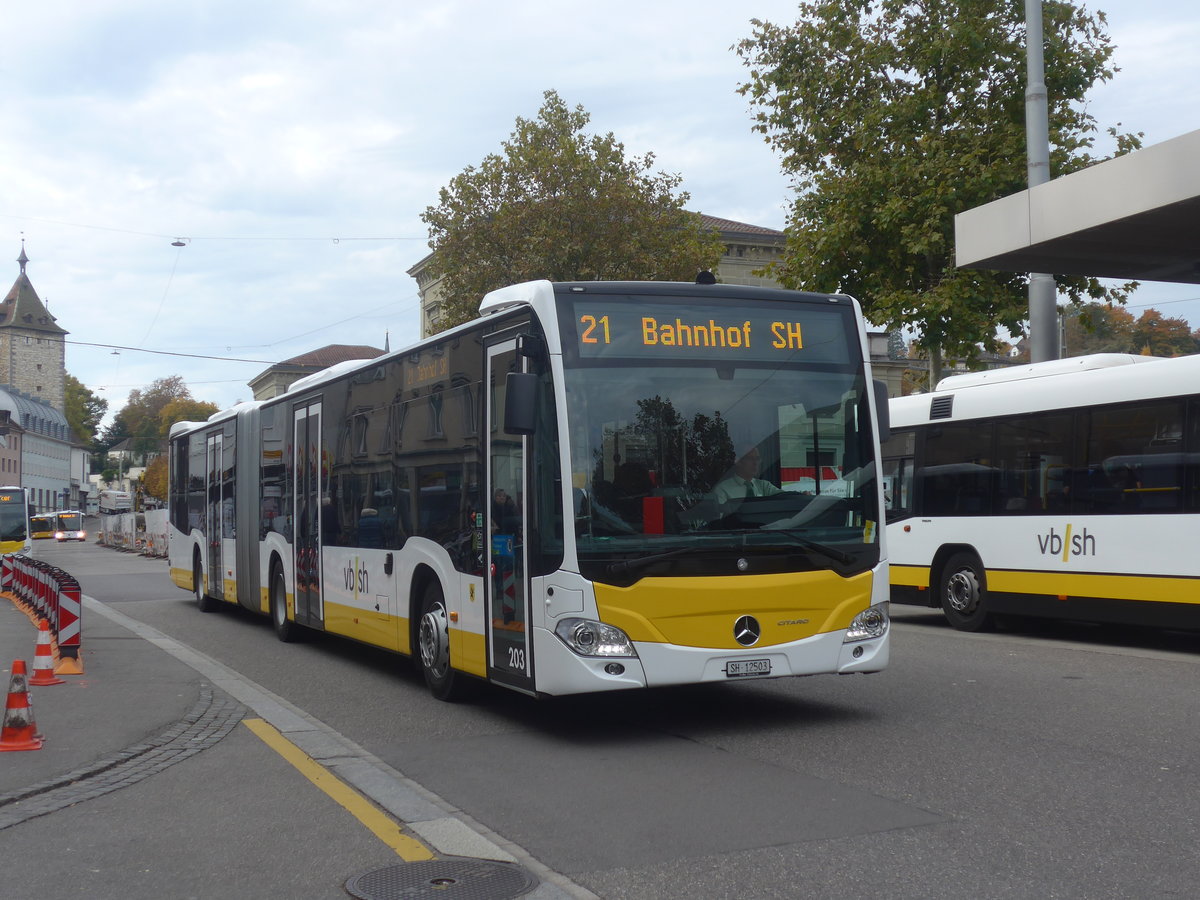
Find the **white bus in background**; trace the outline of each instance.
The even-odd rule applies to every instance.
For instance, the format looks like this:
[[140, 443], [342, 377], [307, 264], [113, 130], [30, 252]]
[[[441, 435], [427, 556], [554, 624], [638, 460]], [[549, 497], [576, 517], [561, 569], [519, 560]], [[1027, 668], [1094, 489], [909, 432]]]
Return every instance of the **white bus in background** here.
[[132, 500], [130, 492], [118, 490], [102, 490], [99, 497], [98, 512], [102, 515], [132, 512]]
[[888, 540], [893, 600], [942, 608], [953, 627], [970, 632], [989, 629], [997, 613], [1200, 629], [1200, 556], [1192, 545], [1200, 520], [1200, 355], [1170, 359], [1104, 354], [945, 378], [932, 393], [893, 399], [890, 403], [892, 433], [883, 450]]

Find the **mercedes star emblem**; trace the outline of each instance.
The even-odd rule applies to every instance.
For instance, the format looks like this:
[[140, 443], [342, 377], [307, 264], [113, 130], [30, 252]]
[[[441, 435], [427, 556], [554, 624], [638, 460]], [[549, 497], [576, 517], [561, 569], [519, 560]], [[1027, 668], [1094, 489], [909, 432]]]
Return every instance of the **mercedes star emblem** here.
[[746, 615], [737, 619], [734, 626], [734, 636], [736, 641], [743, 646], [750, 646], [756, 643], [761, 635], [761, 625], [754, 617]]

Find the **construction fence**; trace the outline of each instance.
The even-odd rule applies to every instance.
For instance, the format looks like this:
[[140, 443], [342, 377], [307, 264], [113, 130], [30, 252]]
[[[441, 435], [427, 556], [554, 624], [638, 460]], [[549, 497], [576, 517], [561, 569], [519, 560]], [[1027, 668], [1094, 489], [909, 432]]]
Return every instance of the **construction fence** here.
[[147, 556], [166, 558], [168, 554], [167, 538], [168, 526], [167, 509], [159, 509], [142, 512], [109, 514], [99, 516], [98, 543], [118, 549]]

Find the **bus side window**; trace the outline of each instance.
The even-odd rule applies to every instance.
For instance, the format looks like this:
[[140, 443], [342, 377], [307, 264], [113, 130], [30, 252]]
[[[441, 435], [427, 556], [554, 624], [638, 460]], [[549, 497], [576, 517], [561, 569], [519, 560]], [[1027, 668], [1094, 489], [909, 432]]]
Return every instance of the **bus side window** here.
[[1185, 491], [1185, 508], [1192, 512], [1200, 511], [1200, 399], [1193, 398], [1189, 401], [1187, 410], [1188, 432], [1185, 446], [1184, 465]]
[[914, 464], [915, 431], [893, 431], [882, 447], [882, 476], [884, 491], [885, 521], [890, 522], [912, 515], [913, 462]]
[[909, 458], [887, 459], [883, 461], [883, 480], [886, 521], [895, 521], [911, 515], [911, 494], [913, 459]]

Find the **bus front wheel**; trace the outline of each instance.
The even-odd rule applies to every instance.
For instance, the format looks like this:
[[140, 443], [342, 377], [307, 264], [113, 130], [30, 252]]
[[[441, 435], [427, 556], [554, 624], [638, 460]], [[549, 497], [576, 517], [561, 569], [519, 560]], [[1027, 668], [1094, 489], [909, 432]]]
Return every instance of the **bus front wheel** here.
[[986, 574], [983, 566], [977, 557], [970, 553], [960, 552], [950, 556], [942, 570], [941, 587], [941, 605], [948, 621], [955, 629], [971, 632], [990, 631], [994, 626], [994, 618], [987, 608]]
[[434, 581], [426, 587], [421, 601], [421, 615], [418, 623], [417, 646], [419, 663], [427, 685], [434, 697], [441, 700], [453, 701], [463, 698], [465, 678], [457, 674], [450, 664], [448, 616], [442, 590]]

